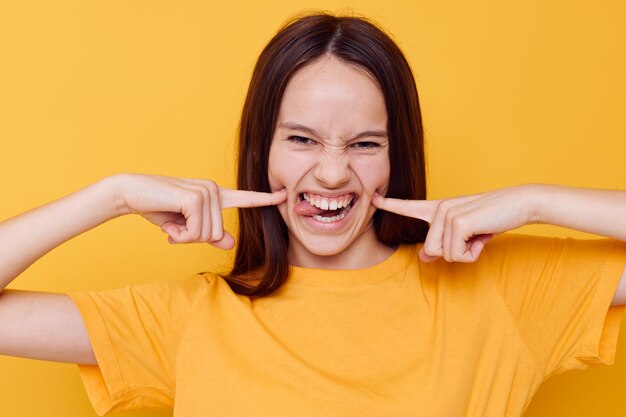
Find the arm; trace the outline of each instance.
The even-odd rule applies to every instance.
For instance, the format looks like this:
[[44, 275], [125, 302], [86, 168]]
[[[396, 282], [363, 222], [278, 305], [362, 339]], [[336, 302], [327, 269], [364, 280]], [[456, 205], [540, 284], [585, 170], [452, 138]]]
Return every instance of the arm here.
[[[532, 184], [534, 202], [533, 203], [532, 223], [551, 224], [626, 241], [626, 191], [582, 188], [545, 184]], [[621, 305], [626, 304], [626, 265], [619, 284], [611, 305]]]
[[583, 188], [546, 184], [529, 184], [532, 195], [532, 216], [531, 223], [551, 224], [626, 241], [626, 191]]
[[[502, 233], [530, 224], [542, 223], [555, 225], [626, 241], [626, 191], [581, 188], [547, 184], [525, 184], [476, 194], [436, 200], [401, 200], [383, 197], [377, 194], [372, 198], [372, 204], [377, 208], [420, 219], [431, 224], [424, 246], [426, 256], [443, 257], [448, 261], [474, 262], [485, 243], [493, 234]], [[473, 241], [478, 243], [476, 250], [470, 251]]]
[[279, 204], [286, 200], [286, 191], [282, 190], [271, 194], [227, 189], [218, 186], [210, 180], [190, 179], [150, 175], [124, 173], [107, 177], [67, 196], [0, 223], [0, 292], [13, 280], [39, 258], [66, 241], [116, 217], [128, 214], [139, 214], [168, 234], [170, 243], [208, 242], [225, 250], [234, 247], [234, 238], [223, 229], [221, 209], [232, 207], [256, 207]]
[[33, 291], [4, 290], [6, 286], [38, 259], [60, 244], [104, 222], [120, 215], [120, 205], [116, 197], [117, 177], [109, 177], [65, 197], [0, 223], [0, 354], [23, 357], [94, 365], [96, 360], [82, 317], [71, 299], [67, 295]]
[[[541, 223], [556, 225], [626, 241], [626, 191], [591, 189], [545, 184], [525, 184], [482, 193], [438, 200], [399, 200], [375, 195], [372, 202], [375, 207], [402, 215], [414, 217], [431, 223], [428, 233], [419, 255], [423, 262], [429, 262], [442, 257], [449, 262], [474, 262], [479, 256], [485, 244], [494, 234], [501, 233], [529, 224]], [[612, 303], [626, 305], [626, 269]]]
[[117, 191], [118, 177], [114, 176], [106, 178], [73, 193], [65, 197], [7, 220], [0, 223], [0, 293], [12, 281], [38, 259], [54, 248], [66, 241], [105, 222], [120, 215], [122, 203], [117, 197]]
[[35, 261], [60, 244], [113, 218], [126, 214], [139, 214], [168, 234], [170, 243], [207, 242], [226, 249], [235, 245], [232, 236], [223, 230], [221, 209], [231, 207], [253, 207], [280, 204], [287, 198], [284, 190], [270, 194], [221, 188], [211, 181], [136, 174], [118, 174], [101, 180], [72, 194], [0, 223], [0, 354], [38, 359], [84, 364], [96, 364], [96, 359], [79, 309], [67, 295], [32, 291], [5, 290], [6, 286]]

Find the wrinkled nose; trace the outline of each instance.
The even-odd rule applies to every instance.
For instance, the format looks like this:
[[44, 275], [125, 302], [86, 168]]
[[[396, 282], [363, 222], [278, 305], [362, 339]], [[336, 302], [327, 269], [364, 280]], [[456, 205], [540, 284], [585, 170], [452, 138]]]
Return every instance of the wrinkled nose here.
[[328, 188], [338, 188], [346, 184], [350, 178], [350, 173], [348, 159], [345, 155], [337, 154], [326, 154], [321, 157], [315, 169], [314, 174], [317, 180], [323, 185]]

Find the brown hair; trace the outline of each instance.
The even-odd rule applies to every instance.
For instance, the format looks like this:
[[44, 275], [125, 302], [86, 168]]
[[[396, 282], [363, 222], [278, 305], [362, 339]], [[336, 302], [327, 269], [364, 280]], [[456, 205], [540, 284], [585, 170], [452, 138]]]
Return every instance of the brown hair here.
[[[283, 94], [290, 78], [296, 71], [322, 55], [329, 54], [365, 70], [377, 80], [384, 96], [388, 118], [390, 175], [387, 197], [407, 199], [426, 199], [426, 180], [422, 122], [416, 86], [410, 66], [396, 44], [380, 29], [366, 18], [319, 13], [295, 18], [285, 24], [270, 41], [260, 55], [254, 69], [242, 114], [239, 129], [238, 171], [237, 187], [242, 190], [269, 192], [268, 167], [269, 151]], [[265, 296], [277, 290], [288, 278], [289, 268], [287, 256], [288, 240], [287, 227], [275, 206], [239, 210], [239, 237], [234, 266], [229, 276], [225, 278], [235, 293], [256, 297]], [[428, 229], [427, 222], [378, 210], [374, 216], [375, 230], [380, 241], [390, 246], [406, 243], [424, 242]]]

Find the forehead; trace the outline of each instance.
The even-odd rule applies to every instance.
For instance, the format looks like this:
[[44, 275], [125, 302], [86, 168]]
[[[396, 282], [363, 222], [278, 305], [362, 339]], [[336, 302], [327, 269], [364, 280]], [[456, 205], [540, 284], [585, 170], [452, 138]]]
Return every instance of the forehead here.
[[328, 55], [315, 60], [296, 72], [289, 81], [281, 102], [277, 125], [287, 122], [308, 126], [323, 136], [341, 137], [348, 136], [364, 130], [385, 130], [387, 125], [387, 116], [384, 97], [377, 83], [365, 70]]

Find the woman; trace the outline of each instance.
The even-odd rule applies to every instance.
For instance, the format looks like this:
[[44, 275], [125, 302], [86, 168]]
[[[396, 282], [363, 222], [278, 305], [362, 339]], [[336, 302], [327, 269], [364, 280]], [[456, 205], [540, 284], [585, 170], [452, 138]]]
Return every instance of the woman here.
[[[238, 191], [222, 188], [210, 181], [132, 174], [116, 174], [66, 197], [0, 224], [2, 289], [40, 256], [63, 242], [112, 218], [131, 213], [141, 214], [168, 234], [170, 243], [208, 242], [225, 250], [234, 247], [234, 238], [223, 230], [221, 209], [242, 207], [235, 265], [228, 278], [207, 272], [185, 279], [96, 292], [57, 294], [5, 290], [0, 297], [0, 354], [77, 363], [89, 396], [98, 414], [145, 407], [174, 407], [174, 416], [337, 415], [520, 416], [541, 383], [554, 373], [598, 363], [612, 363], [626, 293], [625, 192], [530, 184], [442, 200], [426, 200], [422, 129], [417, 94], [409, 66], [398, 48], [386, 35], [366, 20], [320, 14], [297, 19], [281, 29], [262, 52], [254, 71], [241, 122]], [[540, 221], [606, 236], [599, 240], [556, 239], [500, 233]]]

